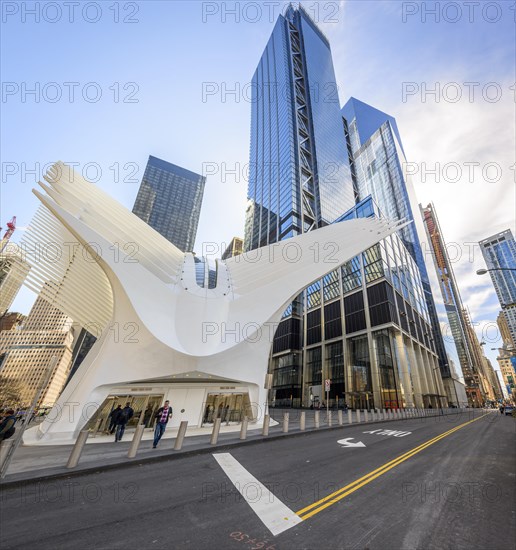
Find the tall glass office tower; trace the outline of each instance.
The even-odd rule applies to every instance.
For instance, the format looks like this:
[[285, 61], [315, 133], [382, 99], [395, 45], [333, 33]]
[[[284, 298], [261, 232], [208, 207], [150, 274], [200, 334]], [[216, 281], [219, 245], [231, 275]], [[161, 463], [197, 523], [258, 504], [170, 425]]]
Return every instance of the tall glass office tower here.
[[340, 108], [330, 47], [327, 39], [300, 6], [297, 10], [291, 6], [284, 15], [279, 17], [252, 79], [250, 169], [245, 241], [246, 251], [329, 224], [355, 204], [350, 172], [339, 112]]
[[[323, 226], [334, 221], [355, 204], [352, 182], [340, 115], [340, 106], [329, 42], [301, 6], [297, 8], [290, 6], [284, 16], [279, 16], [252, 79], [250, 166], [244, 245], [246, 251], [270, 244]], [[273, 343], [273, 353], [280, 354], [275, 362], [277, 397], [300, 403], [302, 396], [303, 346], [303, 320], [306, 313], [301, 295], [286, 311]]]
[[206, 178], [198, 174], [150, 155], [133, 208], [135, 214], [177, 247], [184, 252], [191, 252], [194, 246], [202, 202]]
[[516, 242], [510, 228], [483, 240], [479, 243], [485, 262], [493, 283], [499, 301], [510, 331], [513, 340], [516, 341]]
[[[400, 238], [394, 235], [307, 288], [285, 312], [272, 343], [270, 370], [273, 374], [271, 404], [278, 406], [316, 406], [328, 397], [331, 406], [347, 404], [355, 408], [410, 407], [446, 403], [440, 376], [434, 376], [438, 361], [430, 346], [430, 327], [418, 268]], [[339, 103], [329, 43], [303, 9], [290, 7], [284, 16], [279, 17], [253, 77], [252, 94], [249, 200], [246, 216], [245, 249], [250, 250], [349, 218], [381, 215], [371, 196], [359, 198], [352, 171]], [[395, 292], [391, 280], [394, 276], [403, 281], [407, 295]], [[323, 388], [325, 379], [331, 379], [331, 390], [326, 397]]]
[[[447, 315], [464, 379], [469, 402], [473, 405], [481, 402], [484, 397], [480, 391], [481, 385], [480, 376], [483, 372], [484, 364], [477, 364], [476, 359], [475, 348], [478, 349], [479, 345], [464, 307], [456, 281], [451, 263], [448, 256], [443, 235], [437, 216], [434, 205], [430, 204], [421, 209], [428, 238], [432, 250], [432, 254]], [[445, 385], [450, 385], [451, 381], [448, 377], [445, 381]]]
[[356, 192], [360, 201], [370, 194], [386, 218], [414, 220], [398, 233], [402, 241], [419, 268], [427, 307], [432, 327], [433, 344], [439, 359], [439, 365], [443, 378], [451, 375], [428, 274], [422, 251], [411, 204], [417, 204], [411, 184], [404, 176], [401, 165], [406, 160], [395, 118], [352, 97], [342, 109], [342, 113], [355, 184]]

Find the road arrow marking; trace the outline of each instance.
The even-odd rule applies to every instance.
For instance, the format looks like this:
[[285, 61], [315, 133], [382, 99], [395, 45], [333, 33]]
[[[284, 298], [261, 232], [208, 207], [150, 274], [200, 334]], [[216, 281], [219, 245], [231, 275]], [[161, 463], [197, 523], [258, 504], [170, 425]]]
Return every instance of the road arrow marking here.
[[336, 442], [344, 447], [366, 447], [366, 445], [360, 441], [355, 443], [351, 442], [354, 438], [347, 438], [339, 440]]

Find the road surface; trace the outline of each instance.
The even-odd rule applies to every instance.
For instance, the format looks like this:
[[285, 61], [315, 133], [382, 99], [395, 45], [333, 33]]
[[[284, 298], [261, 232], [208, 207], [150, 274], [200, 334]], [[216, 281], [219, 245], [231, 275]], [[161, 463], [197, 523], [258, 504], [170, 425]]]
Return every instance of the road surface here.
[[377, 549], [490, 549], [511, 550], [516, 547], [515, 454], [515, 419], [491, 413], [469, 411], [467, 415], [405, 420], [328, 430], [220, 451], [132, 467], [6, 488], [2, 490], [1, 548], [72, 549], [197, 549], [274, 550], [311, 548], [372, 550]]

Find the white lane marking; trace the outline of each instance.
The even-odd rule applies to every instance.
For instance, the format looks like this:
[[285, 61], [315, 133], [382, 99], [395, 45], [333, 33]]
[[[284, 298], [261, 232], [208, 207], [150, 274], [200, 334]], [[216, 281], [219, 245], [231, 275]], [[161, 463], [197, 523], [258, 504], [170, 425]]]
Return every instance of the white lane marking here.
[[355, 443], [356, 442], [352, 442], [353, 438], [347, 438], [339, 440], [336, 442], [344, 447], [367, 447], [364, 443], [360, 441]]
[[411, 434], [412, 432], [401, 431], [393, 430], [389, 430], [375, 429], [377, 430], [365, 431], [362, 433], [366, 434], [385, 435], [389, 436], [400, 437], [404, 437]]
[[275, 536], [304, 521], [292, 511], [251, 474], [229, 453], [219, 453], [212, 455], [228, 477], [255, 513], [268, 529]]

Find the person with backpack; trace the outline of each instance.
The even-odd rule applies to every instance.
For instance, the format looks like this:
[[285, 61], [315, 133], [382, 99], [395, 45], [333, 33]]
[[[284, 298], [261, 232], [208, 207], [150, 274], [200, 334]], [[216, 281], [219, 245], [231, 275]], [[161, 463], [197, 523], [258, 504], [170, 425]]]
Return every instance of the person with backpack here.
[[115, 436], [115, 442], [119, 442], [122, 438], [127, 424], [134, 414], [134, 410], [130, 407], [130, 403], [128, 401], [125, 406], [117, 416], [116, 421], [117, 426]]
[[115, 431], [117, 423], [117, 419], [120, 414], [122, 411], [121, 405], [118, 405], [117, 408], [112, 410], [109, 415], [109, 419], [110, 421], [108, 430], [110, 434], [113, 434]]
[[0, 424], [0, 443], [5, 440], [10, 438], [15, 432], [15, 424], [17, 419], [15, 415], [15, 410], [9, 409], [4, 413], [4, 417]]

